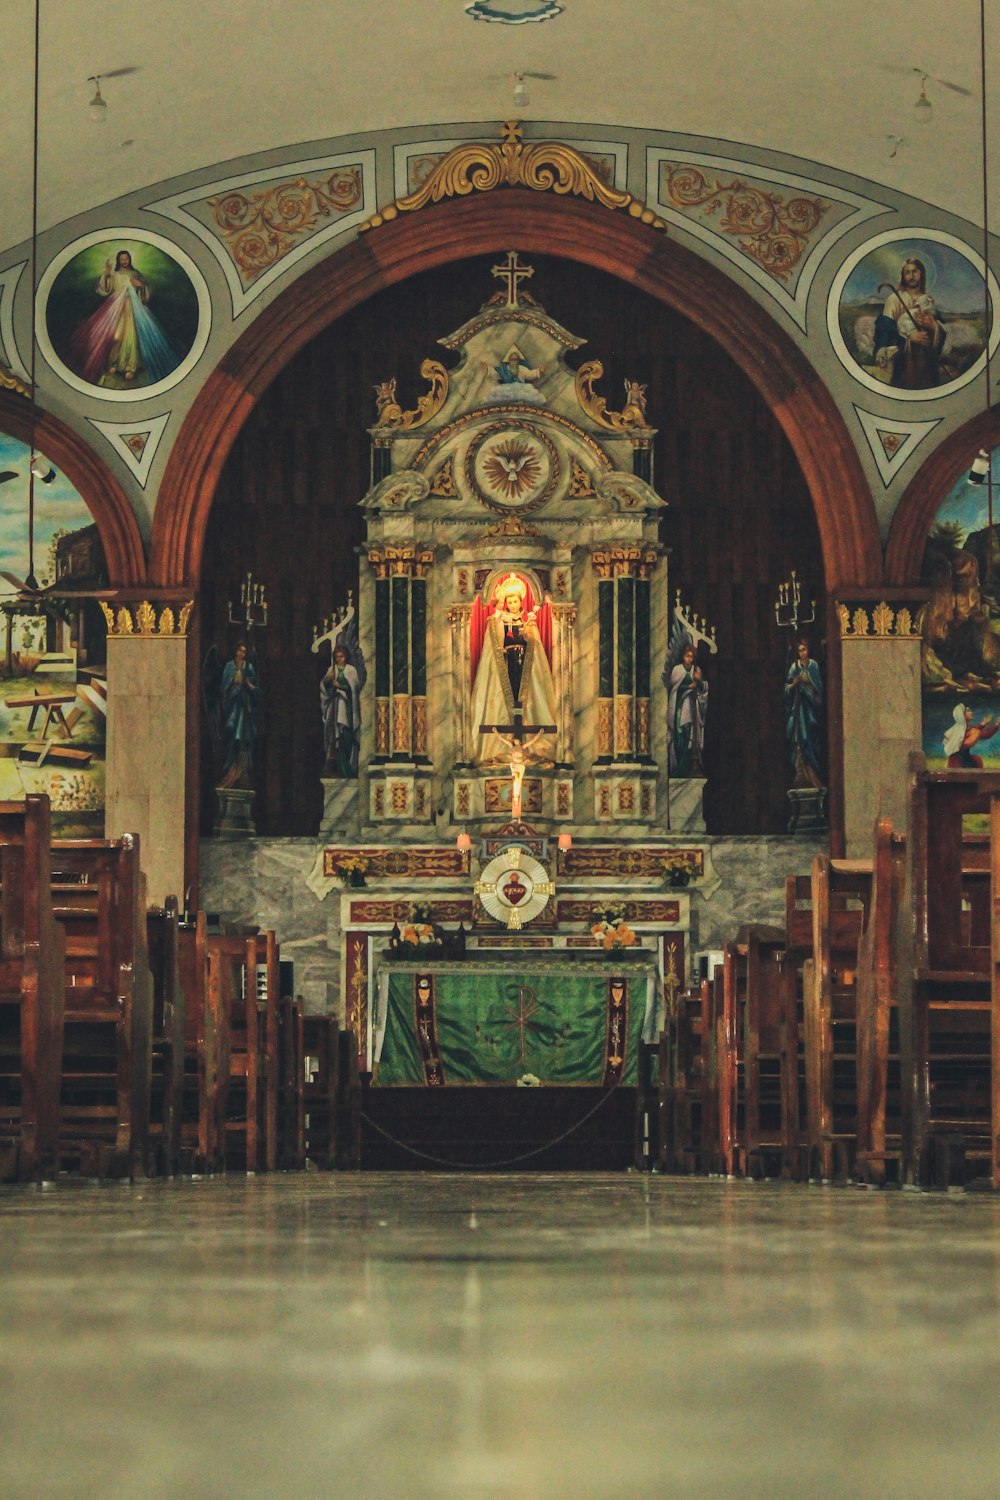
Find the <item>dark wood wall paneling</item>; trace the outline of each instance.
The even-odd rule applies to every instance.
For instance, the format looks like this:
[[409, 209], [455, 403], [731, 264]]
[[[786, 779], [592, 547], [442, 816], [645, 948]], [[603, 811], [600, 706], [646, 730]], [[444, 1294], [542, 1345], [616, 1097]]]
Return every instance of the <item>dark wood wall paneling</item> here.
[[[657, 427], [656, 486], [669, 503], [662, 535], [670, 550], [671, 593], [680, 585], [686, 602], [716, 625], [721, 650], [704, 664], [710, 684], [706, 811], [709, 832], [746, 834], [784, 831], [787, 785], [782, 697], [789, 633], [775, 628], [772, 604], [776, 583], [797, 566], [823, 615], [821, 545], [806, 484], [779, 426], [744, 375], [705, 333], [659, 302], [600, 271], [533, 255], [536, 274], [530, 288], [552, 316], [587, 343], [570, 363], [600, 357], [606, 371], [601, 390], [618, 406], [626, 375], [648, 383], [649, 419]], [[358, 501], [369, 485], [369, 440], [376, 382], [396, 374], [404, 407], [422, 392], [418, 365], [428, 355], [454, 362], [435, 342], [472, 316], [491, 288], [488, 259], [479, 258], [425, 273], [378, 294], [324, 332], [283, 371], [263, 397], [234, 446], [219, 485], [206, 540], [201, 598], [203, 639], [229, 649], [238, 633], [226, 624], [226, 601], [248, 569], [267, 586], [271, 623], [257, 641], [266, 718], [258, 749], [256, 818], [259, 832], [270, 835], [315, 834], [321, 809], [318, 683], [327, 658], [310, 654], [312, 626], [357, 587], [357, 548], [364, 535]], [[211, 759], [203, 743], [203, 829], [210, 829], [213, 808]]]

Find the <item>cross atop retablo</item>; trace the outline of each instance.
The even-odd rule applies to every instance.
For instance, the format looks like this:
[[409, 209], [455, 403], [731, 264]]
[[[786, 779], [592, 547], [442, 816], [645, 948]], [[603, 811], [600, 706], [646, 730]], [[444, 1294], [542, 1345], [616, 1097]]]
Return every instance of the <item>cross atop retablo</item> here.
[[508, 250], [505, 264], [496, 265], [491, 268], [493, 277], [506, 282], [506, 308], [517, 309], [520, 305], [518, 294], [519, 282], [530, 278], [534, 275], [534, 267], [522, 266], [519, 262], [517, 250]]

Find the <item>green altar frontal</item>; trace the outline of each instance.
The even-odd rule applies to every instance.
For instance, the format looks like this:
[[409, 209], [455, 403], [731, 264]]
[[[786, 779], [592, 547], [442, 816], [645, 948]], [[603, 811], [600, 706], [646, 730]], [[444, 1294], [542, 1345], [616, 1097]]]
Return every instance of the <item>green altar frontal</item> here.
[[515, 971], [509, 959], [425, 963], [391, 961], [380, 968], [373, 1086], [511, 1085], [526, 1078], [544, 1085], [616, 1086], [637, 1084], [639, 1044], [653, 1023], [658, 972], [654, 959], [531, 962]]

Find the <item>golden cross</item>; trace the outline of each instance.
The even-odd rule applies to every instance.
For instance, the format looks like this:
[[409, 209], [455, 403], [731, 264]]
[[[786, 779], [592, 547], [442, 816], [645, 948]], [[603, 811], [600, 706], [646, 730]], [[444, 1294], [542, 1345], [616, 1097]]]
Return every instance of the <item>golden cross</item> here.
[[518, 259], [518, 251], [509, 249], [505, 264], [492, 266], [492, 275], [498, 279], [506, 281], [506, 308], [519, 308], [518, 287], [520, 281], [532, 277], [534, 273], [534, 268], [520, 265]]

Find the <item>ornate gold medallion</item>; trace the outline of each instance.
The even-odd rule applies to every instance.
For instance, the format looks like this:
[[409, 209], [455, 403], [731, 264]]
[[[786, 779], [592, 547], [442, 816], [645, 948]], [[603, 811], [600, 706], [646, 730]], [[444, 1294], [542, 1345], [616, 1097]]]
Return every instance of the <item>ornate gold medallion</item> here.
[[558, 451], [548, 436], [531, 423], [502, 421], [488, 425], [475, 437], [467, 452], [465, 463], [466, 479], [480, 501], [494, 511], [528, 513], [541, 508], [554, 494], [562, 472]]

